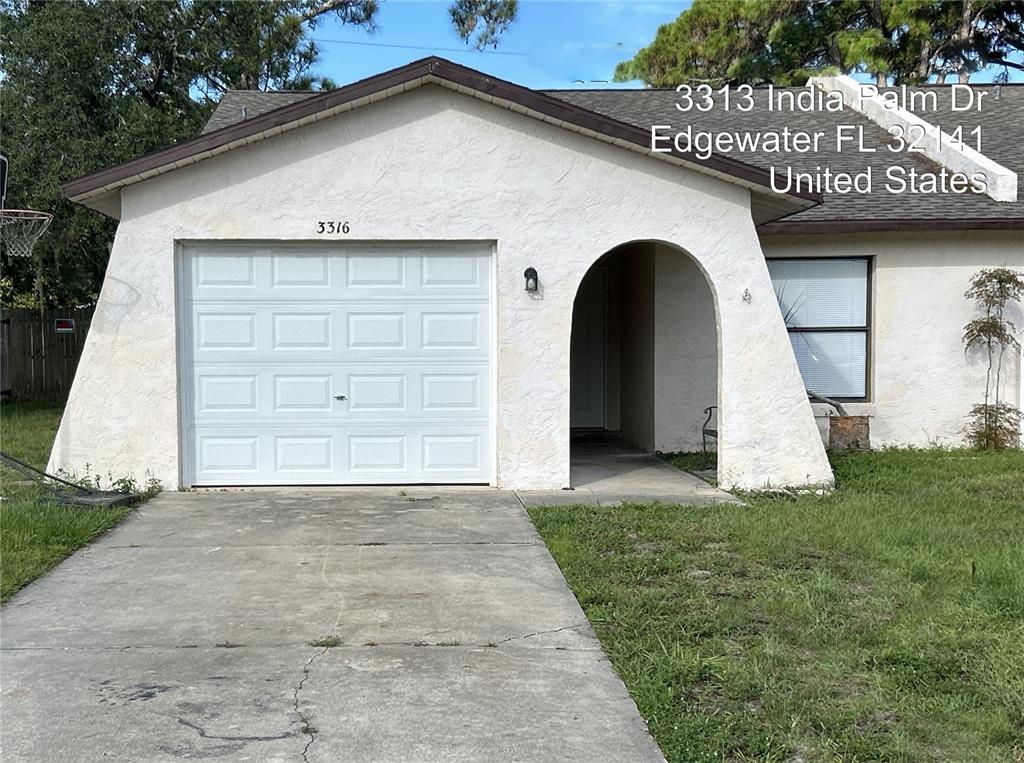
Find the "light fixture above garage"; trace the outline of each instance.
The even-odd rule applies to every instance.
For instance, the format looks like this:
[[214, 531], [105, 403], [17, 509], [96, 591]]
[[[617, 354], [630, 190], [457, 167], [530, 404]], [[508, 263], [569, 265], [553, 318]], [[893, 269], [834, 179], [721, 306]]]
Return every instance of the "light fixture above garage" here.
[[538, 274], [536, 268], [530, 267], [524, 271], [525, 285], [525, 292], [538, 292]]

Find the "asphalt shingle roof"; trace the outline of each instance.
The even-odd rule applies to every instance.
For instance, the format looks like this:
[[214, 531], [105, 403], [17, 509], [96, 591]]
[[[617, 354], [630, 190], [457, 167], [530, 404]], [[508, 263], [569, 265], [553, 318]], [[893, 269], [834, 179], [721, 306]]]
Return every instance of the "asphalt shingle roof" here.
[[225, 93], [200, 133], [205, 134], [237, 123], [308, 98], [316, 93], [302, 90], [274, 91], [233, 90]]
[[[717, 133], [778, 131], [788, 126], [791, 130], [824, 131], [819, 153], [768, 153], [761, 151], [731, 151], [726, 155], [765, 170], [790, 166], [797, 172], [813, 172], [826, 166], [834, 172], [859, 172], [871, 166], [874, 177], [874, 193], [825, 193], [825, 203], [791, 216], [786, 221], [877, 220], [1024, 219], [1024, 183], [1017, 203], [998, 202], [984, 195], [971, 193], [889, 194], [884, 188], [886, 168], [895, 165], [921, 172], [938, 172], [940, 167], [921, 155], [889, 152], [889, 137], [879, 125], [848, 109], [841, 112], [818, 111], [797, 113], [768, 109], [769, 93], [767, 87], [754, 90], [755, 107], [751, 111], [723, 110], [718, 102], [710, 112], [682, 112], [677, 109], [678, 95], [674, 90], [646, 89], [618, 90], [551, 90], [542, 92], [582, 108], [649, 130], [652, 125], [672, 125], [671, 133], [686, 128]], [[982, 153], [1011, 170], [1024, 174], [1024, 85], [1001, 85], [996, 99], [993, 84], [974, 87], [990, 91], [980, 111], [950, 112], [950, 87], [926, 86], [915, 91], [935, 91], [939, 108], [935, 111], [917, 111], [920, 117], [950, 132], [962, 124], [965, 142], [973, 146], [972, 128], [982, 126]], [[315, 95], [307, 91], [232, 91], [225, 94], [202, 132], [220, 129]], [[863, 129], [866, 146], [877, 149], [874, 153], [836, 150], [835, 132], [840, 123]]]
[[[824, 130], [827, 137], [821, 144], [821, 153], [796, 154], [734, 151], [728, 155], [764, 169], [792, 166], [795, 171], [815, 171], [819, 165], [854, 174], [871, 166], [874, 177], [874, 192], [868, 195], [854, 192], [845, 194], [825, 193], [825, 203], [792, 216], [787, 221], [842, 220], [991, 218], [1024, 217], [1024, 203], [999, 202], [980, 194], [890, 194], [884, 189], [885, 171], [893, 164], [927, 173], [940, 170], [933, 162], [919, 154], [892, 153], [887, 147], [891, 141], [885, 130], [867, 118], [848, 109], [840, 112], [819, 111], [798, 113], [768, 110], [769, 90], [760, 87], [754, 91], [755, 108], [749, 112], [715, 109], [706, 113], [684, 113], [675, 108], [679, 96], [672, 90], [549, 91], [549, 94], [579, 106], [648, 128], [653, 124], [671, 124], [676, 131], [691, 122], [696, 129], [718, 132], [752, 132], [782, 129], [787, 126], [805, 131]], [[1024, 87], [1002, 87], [1000, 101], [988, 101], [980, 114], [965, 113], [955, 119], [968, 130], [982, 123], [984, 154], [1014, 171], [1024, 172]], [[838, 125], [863, 127], [866, 147], [877, 149], [875, 153], [836, 150], [835, 133]], [[948, 114], [941, 111], [918, 114], [926, 121], [952, 127]], [[944, 94], [948, 105], [948, 87]]]

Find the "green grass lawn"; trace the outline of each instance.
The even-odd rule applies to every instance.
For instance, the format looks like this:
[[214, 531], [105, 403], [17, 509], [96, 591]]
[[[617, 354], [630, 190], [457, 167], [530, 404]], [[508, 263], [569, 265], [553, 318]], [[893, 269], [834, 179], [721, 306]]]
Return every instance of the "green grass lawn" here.
[[1024, 452], [982, 453], [963, 451], [891, 451], [834, 457], [838, 488], [830, 497], [748, 498], [746, 506], [677, 507], [633, 505], [620, 508], [547, 507], [530, 512], [668, 759], [675, 761], [1024, 761]]
[[[72, 552], [114, 525], [130, 512], [131, 508], [87, 508], [62, 506], [48, 501], [39, 503], [45, 492], [31, 485], [16, 484], [24, 478], [16, 472], [0, 468], [0, 554], [0, 601], [6, 601], [19, 589], [59, 562]], [[37, 467], [44, 468], [63, 407], [59, 404], [37, 403], [5, 404], [0, 407], [0, 449]]]

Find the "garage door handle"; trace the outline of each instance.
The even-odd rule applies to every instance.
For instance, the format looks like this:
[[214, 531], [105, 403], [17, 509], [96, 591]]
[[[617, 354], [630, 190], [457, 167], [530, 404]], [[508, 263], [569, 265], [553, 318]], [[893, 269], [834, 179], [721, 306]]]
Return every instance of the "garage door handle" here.
[[341, 394], [333, 396], [335, 397], [333, 398], [340, 401], [347, 399], [345, 395]]

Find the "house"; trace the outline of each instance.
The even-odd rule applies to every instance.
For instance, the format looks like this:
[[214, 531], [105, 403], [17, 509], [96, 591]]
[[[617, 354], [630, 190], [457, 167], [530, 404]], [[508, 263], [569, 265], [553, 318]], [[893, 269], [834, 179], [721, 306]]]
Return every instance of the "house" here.
[[[1024, 167], [1024, 86], [1002, 86], [981, 111], [937, 112], [964, 141], [981, 126], [984, 154], [941, 147], [926, 154], [888, 152], [886, 119], [908, 124], [919, 118], [907, 108], [881, 114], [877, 98], [841, 112], [774, 109], [775, 89], [753, 90], [750, 110], [680, 112], [678, 92], [654, 90], [534, 91], [437, 58], [429, 58], [326, 93], [227, 93], [202, 136], [65, 184], [64, 196], [120, 220], [98, 308], [48, 466], [160, 479], [166, 487], [205, 485], [480, 483], [515, 489], [569, 487], [572, 431], [604, 428], [649, 451], [696, 450], [706, 407], [717, 405], [719, 482], [730, 488], [828, 484], [833, 480], [821, 438], [829, 407], [809, 401], [807, 390], [844, 401], [850, 413], [869, 415], [873, 445], [959, 443], [966, 413], [984, 392], [985, 364], [964, 353], [960, 333], [976, 309], [962, 297], [971, 275], [984, 266], [1024, 266], [1024, 204], [1016, 200], [1016, 168]], [[717, 153], [675, 143], [685, 129], [762, 132], [793, 127], [833, 132], [841, 123], [870, 151]], [[895, 163], [908, 178], [968, 170], [987, 193], [863, 193], [788, 187], [775, 168], [882, 176]], [[1001, 374], [1005, 400], [1020, 402], [1020, 358], [1011, 357]], [[821, 91], [841, 91], [850, 84], [841, 78], [814, 83]], [[918, 88], [946, 99], [950, 88]]]

